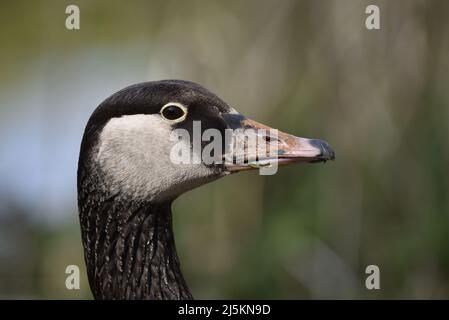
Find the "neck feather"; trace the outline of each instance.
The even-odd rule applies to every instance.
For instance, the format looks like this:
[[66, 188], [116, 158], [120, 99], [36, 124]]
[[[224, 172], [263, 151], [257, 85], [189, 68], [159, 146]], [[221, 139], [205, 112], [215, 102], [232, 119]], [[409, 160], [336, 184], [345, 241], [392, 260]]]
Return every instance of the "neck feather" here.
[[171, 202], [156, 204], [149, 203], [137, 204], [116, 196], [104, 196], [89, 188], [84, 188], [81, 183], [79, 190], [79, 204], [81, 228], [89, 281], [95, 299], [192, 299], [180, 269], [180, 264], [176, 252], [172, 226]]

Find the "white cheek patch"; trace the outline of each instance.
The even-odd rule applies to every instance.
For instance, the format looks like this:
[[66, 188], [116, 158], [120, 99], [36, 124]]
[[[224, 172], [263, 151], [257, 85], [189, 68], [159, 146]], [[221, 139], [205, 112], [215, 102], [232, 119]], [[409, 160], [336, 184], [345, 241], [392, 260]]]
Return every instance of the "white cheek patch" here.
[[177, 196], [183, 192], [217, 178], [218, 174], [212, 169], [202, 164], [174, 164], [170, 159], [170, 151], [175, 142], [169, 140], [173, 128], [157, 114], [138, 114], [123, 116], [119, 118], [112, 118], [105, 126], [100, 135], [98, 152], [94, 158], [96, 164], [100, 166], [101, 170], [106, 176], [105, 181], [108, 188], [112, 188], [114, 192], [123, 192], [135, 198], [154, 200], [161, 200]]

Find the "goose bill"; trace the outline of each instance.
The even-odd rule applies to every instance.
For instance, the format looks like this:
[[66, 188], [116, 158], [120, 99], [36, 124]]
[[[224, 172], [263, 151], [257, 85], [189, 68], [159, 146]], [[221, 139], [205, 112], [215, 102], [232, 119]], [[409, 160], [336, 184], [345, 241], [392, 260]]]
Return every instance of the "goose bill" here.
[[[228, 171], [233, 172], [255, 169], [271, 165], [275, 162], [279, 165], [287, 165], [297, 163], [309, 163], [324, 162], [335, 159], [335, 153], [328, 143], [319, 139], [310, 139], [298, 137], [279, 131], [250, 119], [241, 116], [238, 127], [234, 118], [230, 125], [234, 129], [244, 129], [242, 130], [252, 129], [256, 132], [257, 138], [256, 158], [252, 157], [246, 144], [240, 149], [235, 147], [225, 154], [225, 165]], [[259, 148], [259, 143], [265, 143], [264, 148]], [[235, 160], [240, 158], [240, 162]], [[232, 150], [241, 150], [240, 152]]]

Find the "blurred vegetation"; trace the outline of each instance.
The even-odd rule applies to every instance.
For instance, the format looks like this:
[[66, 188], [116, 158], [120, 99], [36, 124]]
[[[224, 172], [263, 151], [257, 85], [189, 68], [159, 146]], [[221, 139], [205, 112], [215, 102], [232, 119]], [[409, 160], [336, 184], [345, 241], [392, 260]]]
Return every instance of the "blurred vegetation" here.
[[[233, 175], [183, 195], [174, 205], [176, 240], [184, 274], [196, 298], [449, 298], [449, 89], [449, 1], [351, 1], [285, 1], [265, 0], [243, 1], [20, 1], [1, 3], [0, 27], [0, 150], [0, 298], [90, 298], [81, 246], [76, 205], [76, 162], [83, 129], [91, 111], [110, 94], [127, 85], [141, 81], [172, 78], [192, 80], [206, 86], [247, 116], [300, 136], [327, 139], [337, 152], [337, 161], [321, 165], [288, 167], [273, 176], [260, 177], [256, 172]], [[65, 265], [76, 264], [81, 268], [82, 282], [80, 291], [65, 290]], [[378, 4], [381, 11], [381, 30], [371, 32], [365, 28], [365, 8], [369, 4]], [[381, 271], [381, 289], [375, 292], [364, 289], [366, 265], [377, 264]], [[81, 9], [81, 30], [65, 30], [65, 6], [76, 3]]]

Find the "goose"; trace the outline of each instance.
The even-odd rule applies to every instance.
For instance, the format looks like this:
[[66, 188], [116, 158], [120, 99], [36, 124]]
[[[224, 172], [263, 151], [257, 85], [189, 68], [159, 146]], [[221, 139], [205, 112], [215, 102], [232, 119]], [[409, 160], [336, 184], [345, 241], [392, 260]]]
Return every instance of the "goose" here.
[[[185, 143], [190, 151], [195, 141], [172, 140], [171, 135], [178, 128], [192, 135], [195, 122], [200, 122], [202, 133], [212, 129], [225, 135], [227, 130], [249, 129], [267, 129], [271, 128], [245, 117], [214, 94], [197, 83], [180, 80], [162, 80], [141, 83], [129, 86], [113, 94], [101, 103], [92, 113], [86, 125], [80, 148], [77, 176], [78, 206], [82, 241], [89, 284], [94, 299], [194, 299], [182, 274], [176, 250], [172, 225], [171, 203], [179, 196], [187, 191], [232, 173], [259, 168], [266, 165], [261, 162], [265, 159], [270, 164], [312, 163], [335, 159], [335, 153], [324, 140], [300, 138], [281, 132], [274, 136], [266, 130], [261, 130], [264, 143], [268, 147], [275, 143], [277, 157], [265, 158], [259, 154], [255, 161], [248, 157], [248, 148], [243, 149], [244, 162], [224, 161], [189, 163], [175, 163], [171, 157], [174, 144]], [[235, 159], [232, 149], [225, 146], [220, 153], [217, 147], [214, 159], [224, 159], [227, 152], [231, 152], [230, 159]]]

